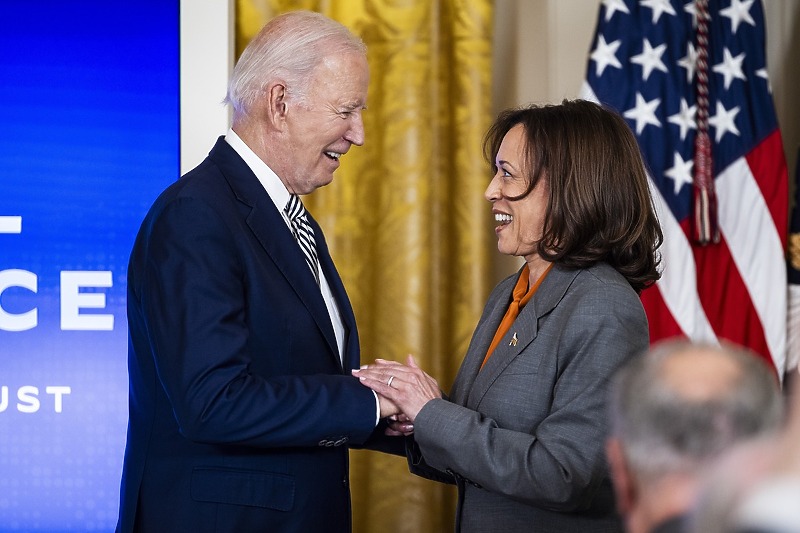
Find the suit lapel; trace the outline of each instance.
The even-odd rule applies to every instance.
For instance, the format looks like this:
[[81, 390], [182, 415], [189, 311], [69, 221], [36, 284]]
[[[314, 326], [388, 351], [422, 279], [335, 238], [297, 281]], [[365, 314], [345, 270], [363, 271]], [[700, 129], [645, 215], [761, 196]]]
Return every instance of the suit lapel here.
[[[468, 393], [466, 406], [476, 408], [488, 390], [513, 360], [526, 350], [538, 335], [539, 319], [552, 311], [563, 297], [572, 282], [580, 271], [576, 269], [567, 269], [555, 264], [531, 300], [524, 308], [502, 339], [482, 370], [478, 372]], [[516, 276], [505, 293], [505, 302], [500, 317], [486, 332], [488, 339], [482, 349], [482, 359], [508, 306]]]
[[315, 233], [317, 249], [321, 268], [328, 283], [332, 294], [337, 305], [344, 329], [345, 336], [344, 341], [344, 367], [348, 369], [356, 368], [359, 363], [360, 355], [359, 342], [354, 312], [340, 276], [330, 255], [322, 230], [314, 218], [308, 213], [309, 221]]
[[495, 290], [487, 303], [482, 319], [477, 326], [463, 362], [454, 381], [450, 396], [451, 401], [462, 405], [466, 405], [467, 398], [480, 371], [480, 367], [490, 344], [511, 300], [513, 288], [519, 273], [515, 276], [512, 276], [501, 282]]
[[[246, 222], [258, 241], [280, 271], [314, 319], [327, 341], [332, 355], [340, 362], [335, 337], [328, 312], [318, 285], [308, 267], [302, 252], [281, 215], [253, 172], [230, 145], [221, 136], [209, 155], [221, 170], [237, 199], [251, 209], [246, 216]], [[319, 226], [314, 222], [314, 229], [319, 235], [318, 240], [324, 242]], [[330, 258], [325, 247], [325, 260], [330, 263]]]

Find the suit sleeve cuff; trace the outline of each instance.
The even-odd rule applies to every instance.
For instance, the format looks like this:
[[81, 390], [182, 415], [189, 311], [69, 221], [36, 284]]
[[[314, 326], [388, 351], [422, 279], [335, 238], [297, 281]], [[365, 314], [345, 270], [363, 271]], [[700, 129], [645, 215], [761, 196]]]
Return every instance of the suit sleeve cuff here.
[[380, 403], [376, 392], [372, 390], [375, 399], [376, 407], [375, 428], [379, 424], [380, 420]]

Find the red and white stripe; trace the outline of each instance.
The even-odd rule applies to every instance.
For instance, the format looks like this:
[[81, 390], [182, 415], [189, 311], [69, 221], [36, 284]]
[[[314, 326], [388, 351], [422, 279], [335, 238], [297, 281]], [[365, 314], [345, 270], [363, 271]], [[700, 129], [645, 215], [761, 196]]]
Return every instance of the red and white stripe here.
[[[715, 178], [721, 239], [717, 245], [697, 246], [692, 244], [690, 221], [676, 219], [650, 179], [651, 191], [664, 236], [662, 248], [662, 276], [655, 288], [644, 291], [642, 297], [651, 327], [651, 342], [674, 336], [684, 336], [694, 341], [715, 342], [726, 340], [748, 347], [766, 360], [782, 378], [787, 358], [787, 292], [785, 255], [788, 183], [785, 158], [775, 156], [782, 153], [780, 132], [775, 131], [744, 158], [740, 158], [719, 173]], [[598, 101], [590, 86], [584, 83], [581, 93], [582, 98]]]

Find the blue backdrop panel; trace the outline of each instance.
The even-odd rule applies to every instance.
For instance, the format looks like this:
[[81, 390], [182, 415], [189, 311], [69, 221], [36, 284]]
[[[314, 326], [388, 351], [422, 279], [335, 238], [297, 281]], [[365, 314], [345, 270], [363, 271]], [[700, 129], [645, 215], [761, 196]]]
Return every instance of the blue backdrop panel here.
[[4, 0], [0, 15], [0, 531], [112, 531], [116, 520], [119, 484], [127, 420], [127, 379], [125, 299], [127, 258], [140, 221], [156, 195], [179, 175], [179, 0], [138, 0], [133, 2]]

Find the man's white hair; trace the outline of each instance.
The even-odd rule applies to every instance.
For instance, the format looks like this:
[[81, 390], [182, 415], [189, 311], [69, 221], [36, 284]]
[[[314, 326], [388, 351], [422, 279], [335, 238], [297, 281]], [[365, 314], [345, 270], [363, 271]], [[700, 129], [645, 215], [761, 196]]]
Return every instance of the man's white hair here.
[[316, 66], [327, 57], [344, 53], [358, 53], [366, 55], [366, 47], [362, 40], [343, 25], [318, 13], [309, 11], [292, 11], [273, 18], [246, 47], [239, 59], [231, 76], [225, 101], [233, 107], [234, 117], [248, 114], [256, 100], [262, 96], [263, 89], [271, 82], [279, 80], [286, 84], [287, 98], [306, 102], [307, 92]]

